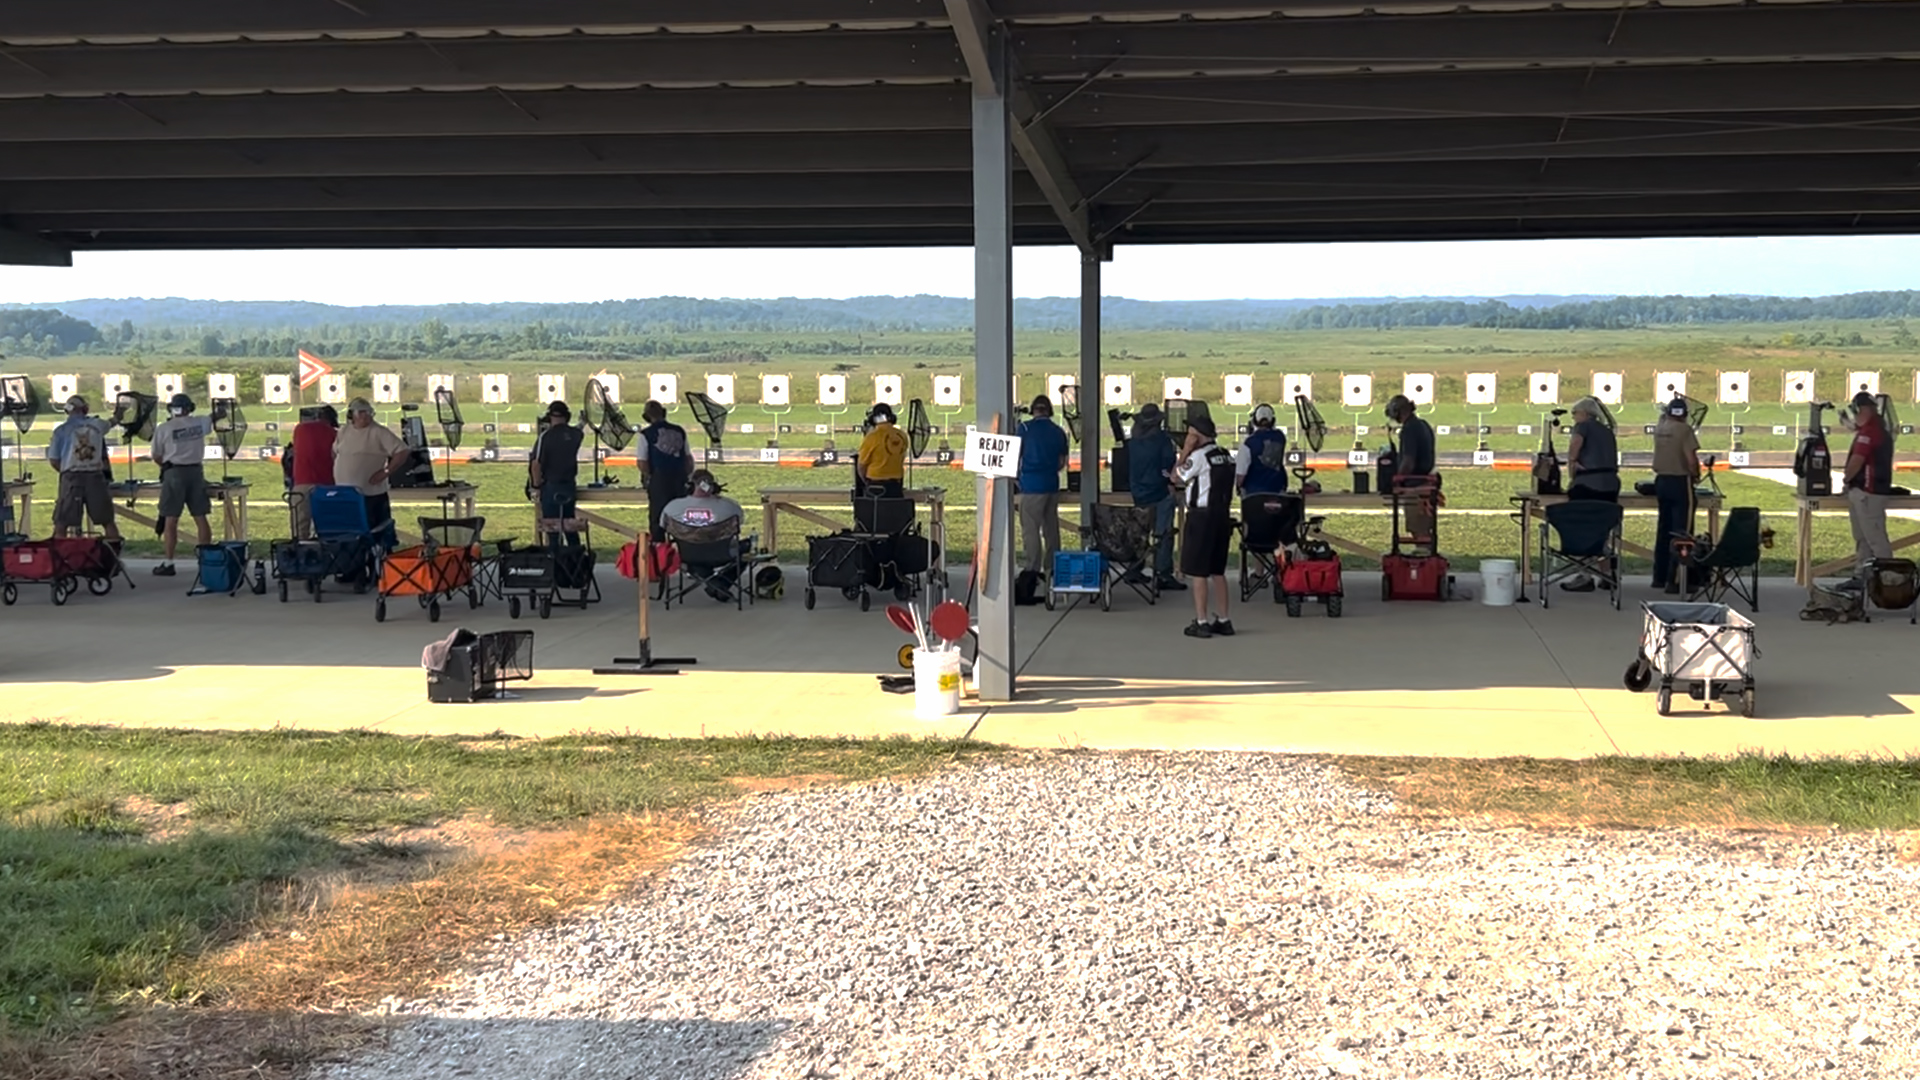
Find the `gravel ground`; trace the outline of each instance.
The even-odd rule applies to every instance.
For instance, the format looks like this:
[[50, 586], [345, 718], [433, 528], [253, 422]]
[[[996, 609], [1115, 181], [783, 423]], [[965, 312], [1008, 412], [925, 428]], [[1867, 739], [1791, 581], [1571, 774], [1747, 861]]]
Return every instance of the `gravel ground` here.
[[1437, 829], [1397, 819], [1390, 803], [1314, 761], [1256, 754], [1063, 755], [971, 767], [919, 782], [765, 795], [723, 813], [720, 836], [618, 906], [502, 946], [435, 1000], [400, 1004], [403, 1022], [386, 1048], [327, 1073], [331, 1080], [493, 1078], [1116, 1077], [1914, 1077], [1920, 1069], [1920, 919], [1912, 907], [1920, 872], [1883, 837]]

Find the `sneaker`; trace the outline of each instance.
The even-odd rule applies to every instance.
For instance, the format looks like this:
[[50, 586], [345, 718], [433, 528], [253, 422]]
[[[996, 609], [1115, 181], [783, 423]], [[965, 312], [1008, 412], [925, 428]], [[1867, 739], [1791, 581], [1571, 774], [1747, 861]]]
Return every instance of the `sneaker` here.
[[1204, 639], [1213, 637], [1214, 631], [1206, 624], [1196, 621], [1188, 625], [1183, 632], [1185, 636]]
[[1176, 578], [1168, 578], [1160, 579], [1157, 583], [1158, 590], [1164, 592], [1174, 592], [1187, 591], [1188, 586]]
[[154, 576], [165, 577], [172, 577], [178, 575], [173, 563], [163, 563], [153, 568], [152, 572]]
[[1235, 635], [1235, 630], [1230, 620], [1222, 619], [1215, 619], [1211, 623], [1209, 628], [1213, 636], [1223, 636], [1230, 637]]

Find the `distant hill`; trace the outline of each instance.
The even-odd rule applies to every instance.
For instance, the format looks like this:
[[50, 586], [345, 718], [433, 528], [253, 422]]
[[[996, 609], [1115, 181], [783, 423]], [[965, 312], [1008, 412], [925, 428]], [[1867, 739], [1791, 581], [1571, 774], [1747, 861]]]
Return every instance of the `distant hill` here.
[[[454, 331], [516, 328], [540, 321], [562, 332], [652, 332], [959, 331], [972, 326], [973, 303], [965, 298], [918, 295], [861, 297], [843, 300], [793, 298], [746, 300], [667, 297], [575, 304], [511, 303], [343, 307], [303, 302], [229, 302], [180, 299], [89, 299], [38, 305], [103, 327], [129, 321], [143, 330], [218, 330], [230, 335], [282, 330], [309, 331], [325, 327], [417, 325], [436, 319]], [[1179, 301], [1157, 302], [1110, 297], [1103, 300], [1103, 323], [1112, 330], [1284, 329], [1295, 313], [1313, 308], [1366, 307], [1396, 303], [1483, 305], [1491, 301], [1522, 309], [1592, 301], [1592, 296], [1469, 297]], [[1078, 298], [1051, 297], [1016, 300], [1014, 317], [1021, 330], [1071, 329], [1079, 324]], [[0, 308], [27, 306], [0, 302]]]

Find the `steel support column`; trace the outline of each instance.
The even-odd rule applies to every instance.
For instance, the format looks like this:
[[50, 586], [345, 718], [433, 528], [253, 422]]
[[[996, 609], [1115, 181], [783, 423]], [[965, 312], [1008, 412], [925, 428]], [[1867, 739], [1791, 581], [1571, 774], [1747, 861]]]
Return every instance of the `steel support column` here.
[[[995, 78], [975, 80], [972, 118], [976, 280], [975, 305], [977, 422], [980, 429], [1010, 432], [1016, 427], [1013, 406], [1012, 204], [1011, 127], [1006, 89], [1007, 43], [998, 29], [990, 31], [987, 53]], [[992, 483], [977, 480], [980, 512], [991, 525], [981, 536], [988, 549], [977, 586], [978, 649], [975, 672], [981, 701], [1002, 702], [1013, 699], [1015, 670], [1013, 597], [1014, 533], [1012, 481], [1003, 479]]]
[[1103, 376], [1101, 364], [1101, 329], [1102, 262], [1110, 256], [1110, 249], [1082, 253], [1080, 312], [1080, 369], [1077, 388], [1080, 419], [1081, 501], [1083, 526], [1090, 527], [1102, 487], [1101, 479], [1103, 416]]

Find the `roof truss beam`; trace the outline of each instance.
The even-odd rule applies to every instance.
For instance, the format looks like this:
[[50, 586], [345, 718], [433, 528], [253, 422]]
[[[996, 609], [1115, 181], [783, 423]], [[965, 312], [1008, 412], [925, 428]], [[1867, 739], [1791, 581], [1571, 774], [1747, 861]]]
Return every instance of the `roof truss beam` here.
[[28, 234], [0, 226], [0, 265], [18, 265], [42, 267], [70, 267], [72, 263], [72, 254], [70, 249]]

